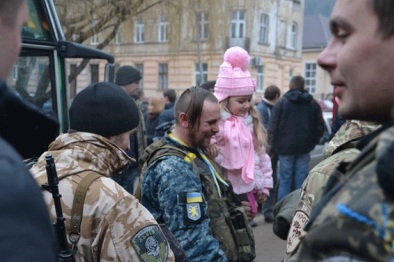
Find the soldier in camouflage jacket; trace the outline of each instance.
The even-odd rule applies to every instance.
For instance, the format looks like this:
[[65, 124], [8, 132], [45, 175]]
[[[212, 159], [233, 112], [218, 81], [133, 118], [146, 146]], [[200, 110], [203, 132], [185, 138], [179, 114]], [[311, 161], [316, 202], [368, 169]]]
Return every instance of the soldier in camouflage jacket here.
[[[89, 186], [83, 208], [83, 215], [80, 233], [81, 237], [77, 243], [75, 257], [77, 261], [174, 261], [173, 254], [159, 226], [151, 214], [136, 199], [110, 178], [117, 170], [128, 164], [131, 160], [123, 150], [130, 146], [128, 137], [135, 129], [139, 123], [137, 108], [134, 101], [118, 86], [108, 83], [98, 83], [87, 87], [76, 96], [70, 109], [70, 127], [79, 132], [70, 132], [59, 136], [49, 147], [48, 151], [41, 156], [38, 161], [31, 169], [38, 184], [43, 185], [47, 180], [44, 157], [48, 153], [53, 154], [59, 179], [59, 191], [62, 195], [62, 207], [66, 221], [66, 230], [68, 236], [70, 231], [70, 217], [76, 188], [83, 178], [93, 172], [101, 175]], [[55, 218], [54, 204], [51, 194], [45, 191], [44, 196], [52, 217]], [[130, 115], [134, 115], [133, 119], [129, 121], [123, 119], [130, 119]], [[93, 117], [95, 121], [89, 121], [87, 117]]]
[[355, 120], [348, 120], [337, 132], [333, 138], [325, 148], [324, 153], [326, 159], [318, 164], [310, 171], [306, 180], [305, 180], [301, 189], [301, 194], [294, 217], [293, 218], [287, 239], [287, 253], [290, 257], [296, 249], [299, 243], [299, 236], [303, 227], [306, 225], [309, 220], [311, 211], [312, 209], [321, 198], [327, 181], [330, 176], [340, 162], [343, 161], [348, 162], [353, 160], [359, 154], [359, 150], [354, 145], [364, 136], [377, 129], [379, 125], [370, 122]]
[[[158, 221], [165, 223], [177, 239], [185, 251], [189, 261], [227, 261], [225, 254], [214, 237], [210, 225], [210, 220], [207, 215], [208, 205], [208, 196], [205, 195], [202, 181], [187, 158], [182, 159], [178, 156], [169, 155], [161, 157], [150, 165], [146, 172], [142, 185], [141, 201]], [[202, 150], [209, 146], [211, 137], [218, 132], [218, 122], [220, 118], [220, 111], [219, 104], [213, 94], [201, 88], [186, 90], [180, 97], [175, 106], [176, 123], [173, 132], [165, 137], [165, 142], [189, 152], [190, 157], [196, 158], [205, 163]], [[219, 191], [219, 184], [224, 182], [213, 173], [207, 172], [211, 176], [215, 176], [216, 185]], [[206, 170], [213, 170], [211, 165], [206, 163]]]
[[360, 0], [356, 1], [336, 0], [330, 21], [332, 38], [318, 58], [318, 64], [330, 74], [332, 84], [337, 86], [334, 92], [339, 101], [339, 114], [346, 119], [354, 119], [377, 122], [383, 126], [358, 142], [356, 147], [361, 153], [351, 162], [341, 162], [329, 179], [320, 202], [313, 208], [310, 220], [302, 232], [300, 238], [301, 242], [297, 254], [289, 261], [394, 261], [394, 161], [394, 131], [392, 115], [394, 104], [394, 75], [391, 71], [394, 67], [394, 0]]

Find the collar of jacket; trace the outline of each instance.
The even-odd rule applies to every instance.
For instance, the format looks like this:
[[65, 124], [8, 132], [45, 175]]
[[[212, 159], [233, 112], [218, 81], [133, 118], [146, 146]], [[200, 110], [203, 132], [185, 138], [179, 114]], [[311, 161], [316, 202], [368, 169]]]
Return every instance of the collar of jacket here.
[[[247, 126], [251, 125], [253, 121], [252, 117], [249, 113], [247, 116], [237, 116], [233, 115], [235, 117], [243, 121], [243, 123]], [[221, 119], [224, 121], [231, 117], [232, 115], [227, 109], [221, 111]]]
[[58, 177], [61, 178], [74, 174], [89, 170], [100, 174], [104, 176], [110, 177], [114, 172], [123, 167], [133, 160], [124, 151], [107, 139], [101, 136], [95, 134], [83, 132], [77, 132], [73, 133], [66, 133], [57, 137], [55, 141], [50, 144], [48, 152], [45, 152], [39, 159], [36, 165], [33, 166], [31, 170], [33, 174], [45, 171], [45, 155], [48, 153], [52, 154], [55, 161]]

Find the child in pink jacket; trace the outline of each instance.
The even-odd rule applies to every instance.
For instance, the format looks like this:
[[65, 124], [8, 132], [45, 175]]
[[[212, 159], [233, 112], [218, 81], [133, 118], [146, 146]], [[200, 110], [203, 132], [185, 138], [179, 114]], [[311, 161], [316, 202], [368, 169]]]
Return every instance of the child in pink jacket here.
[[232, 47], [225, 52], [224, 57], [224, 61], [220, 67], [219, 74], [215, 85], [214, 94], [218, 99], [221, 106], [221, 119], [219, 123], [219, 131], [212, 140], [210, 152], [216, 151], [218, 154], [215, 159], [227, 172], [227, 178], [231, 182], [235, 194], [240, 195], [241, 200], [247, 200], [251, 203], [252, 212], [257, 213], [255, 197], [258, 195], [264, 194], [263, 200], [269, 195], [269, 189], [273, 186], [271, 162], [269, 157], [265, 151], [266, 137], [266, 133], [260, 121], [258, 113], [251, 100], [256, 88], [255, 80], [251, 76], [248, 70], [249, 56], [245, 50], [239, 47]]

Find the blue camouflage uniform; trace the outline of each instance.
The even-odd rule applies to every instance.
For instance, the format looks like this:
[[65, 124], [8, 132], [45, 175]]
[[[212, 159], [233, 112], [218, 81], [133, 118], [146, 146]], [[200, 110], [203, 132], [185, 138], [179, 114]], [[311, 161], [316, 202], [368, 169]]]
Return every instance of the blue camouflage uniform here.
[[[177, 156], [167, 156], [161, 157], [151, 164], [147, 171], [142, 184], [142, 191], [141, 202], [152, 214], [159, 223], [165, 223], [177, 239], [185, 251], [189, 261], [227, 261], [225, 254], [220, 248], [218, 241], [214, 238], [209, 225], [210, 221], [207, 215], [207, 202], [203, 192], [203, 186], [199, 177], [190, 162]], [[166, 135], [165, 143], [181, 148], [192, 153], [200, 158], [197, 151], [183, 146], [172, 140]]]

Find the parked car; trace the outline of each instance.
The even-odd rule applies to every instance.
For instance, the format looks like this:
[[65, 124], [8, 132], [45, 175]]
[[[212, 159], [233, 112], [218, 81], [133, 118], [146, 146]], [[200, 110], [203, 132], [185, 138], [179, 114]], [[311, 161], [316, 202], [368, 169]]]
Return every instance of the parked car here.
[[323, 116], [325, 129], [321, 139], [320, 140], [319, 144], [315, 146], [315, 147], [310, 153], [311, 159], [309, 167], [309, 171], [310, 170], [320, 162], [324, 160], [323, 151], [326, 145], [329, 141], [330, 136], [332, 131], [332, 119], [333, 117], [332, 112], [323, 112]]

